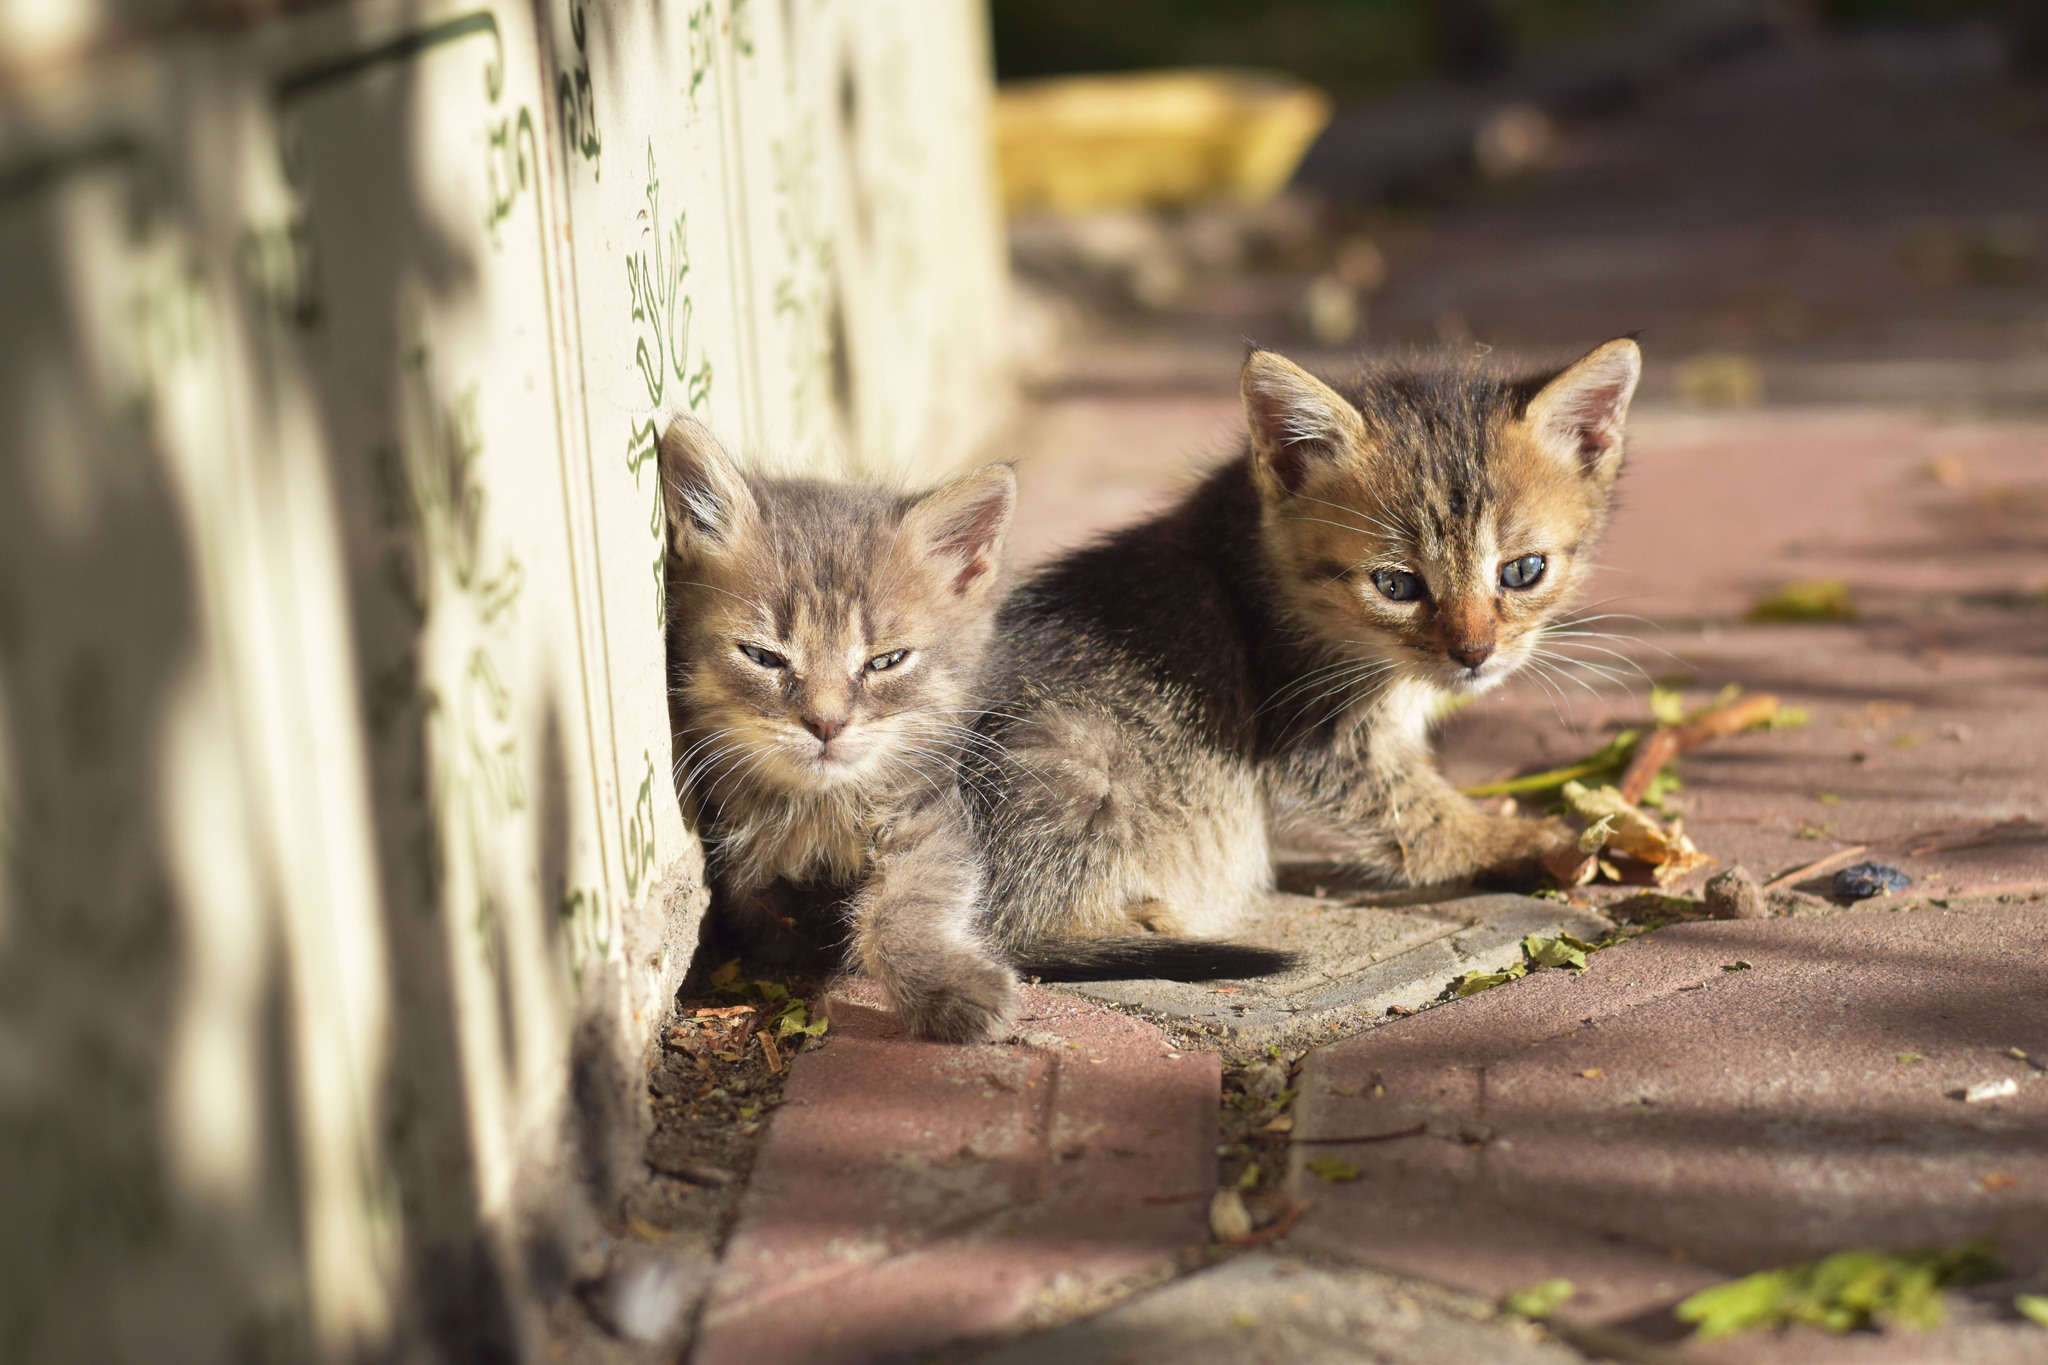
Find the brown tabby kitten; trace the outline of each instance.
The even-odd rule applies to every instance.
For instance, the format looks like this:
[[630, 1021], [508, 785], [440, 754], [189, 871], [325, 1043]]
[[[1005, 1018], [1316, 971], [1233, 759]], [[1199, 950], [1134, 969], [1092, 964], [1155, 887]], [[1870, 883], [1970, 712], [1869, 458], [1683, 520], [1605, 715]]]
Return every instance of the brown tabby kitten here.
[[659, 449], [669, 525], [670, 642], [678, 781], [690, 816], [705, 840], [715, 916], [740, 943], [782, 931], [829, 955], [842, 947], [880, 985], [912, 1033], [951, 1042], [1007, 1037], [1016, 1006], [1016, 975], [987, 951], [973, 925], [982, 882], [968, 818], [956, 784], [956, 760], [977, 705], [972, 690], [990, 634], [1002, 544], [1015, 500], [1015, 478], [1006, 466], [989, 465], [924, 496], [906, 498], [876, 487], [743, 473], [703, 427], [683, 419], [666, 430]]
[[1242, 375], [1250, 447], [1166, 513], [1064, 557], [1021, 586], [1001, 611], [982, 728], [1003, 750], [975, 752], [970, 784], [988, 881], [983, 931], [1000, 952], [1057, 939], [1096, 939], [1103, 969], [1150, 975], [1150, 962], [1188, 950], [1141, 937], [1226, 934], [1271, 886], [1274, 838], [1339, 856], [1391, 884], [1449, 883], [1483, 875], [1522, 875], [1570, 833], [1560, 823], [1487, 815], [1450, 787], [1433, 763], [1428, 730], [1445, 697], [1487, 691], [1526, 663], [1583, 583], [1623, 457], [1623, 425], [1641, 363], [1634, 341], [1611, 341], [1558, 374], [1516, 383], [1471, 365], [1381, 370], [1341, 393], [1272, 352], [1253, 352]]

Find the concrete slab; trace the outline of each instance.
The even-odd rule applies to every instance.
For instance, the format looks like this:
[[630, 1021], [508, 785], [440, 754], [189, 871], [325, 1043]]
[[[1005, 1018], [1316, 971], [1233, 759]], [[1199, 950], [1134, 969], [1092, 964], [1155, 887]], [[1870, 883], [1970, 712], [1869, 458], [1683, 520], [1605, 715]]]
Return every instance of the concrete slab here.
[[1285, 1255], [1254, 1252], [1182, 1279], [1089, 1320], [971, 1358], [975, 1365], [1232, 1365], [1268, 1361], [1305, 1365], [1373, 1362], [1377, 1365], [1577, 1365], [1584, 1357], [1525, 1328], [1497, 1322], [1490, 1302], [1352, 1267], [1308, 1263]]
[[1479, 894], [1425, 902], [1412, 893], [1387, 897], [1319, 897], [1278, 893], [1239, 936], [1241, 940], [1300, 952], [1305, 960], [1297, 970], [1270, 978], [1232, 983], [1183, 983], [1151, 980], [1087, 983], [1065, 988], [1086, 997], [1138, 1008], [1160, 1019], [1223, 1039], [1234, 1050], [1314, 1044], [1383, 1020], [1390, 1006], [1414, 1010], [1437, 998], [1449, 982], [1469, 971], [1498, 971], [1522, 960], [1521, 941], [1533, 933], [1552, 937], [1562, 931], [1597, 941], [1611, 926], [1603, 917], [1553, 901], [1515, 895]]
[[824, 1365], [890, 1358], [1004, 1328], [1050, 1298], [1072, 1303], [1169, 1270], [1176, 1253], [1207, 1241], [1206, 1203], [1215, 1186], [1220, 1066], [1215, 1055], [1180, 1051], [1148, 1024], [1047, 991], [1027, 992], [1023, 1044], [952, 1048], [905, 1038], [869, 983], [850, 980], [832, 993], [826, 1044], [795, 1059], [783, 1105], [775, 1114], [709, 1299], [694, 1358], [698, 1365]]
[[[1548, 971], [1312, 1053], [1302, 1071], [1290, 1189], [1314, 1204], [1293, 1231], [1304, 1243], [1490, 1296], [1559, 1275], [1580, 1286], [1566, 1318], [1669, 1340], [1681, 1334], [1667, 1310], [1681, 1296], [1728, 1276], [1857, 1247], [1949, 1244], [1988, 1235], [2017, 1280], [2048, 1275], [2048, 1077], [2006, 1049], [2048, 1058], [2048, 910], [1995, 906], [1676, 925], [1596, 955], [1584, 975]], [[1865, 1347], [1816, 1340], [1794, 1347], [1748, 1337], [1687, 1356], [1728, 1361], [1862, 1359]], [[2010, 1077], [2016, 1093], [1981, 1105], [1960, 1099], [1967, 1086]], [[1305, 1164], [1322, 1155], [1352, 1163], [1359, 1176], [1332, 1182]], [[2012, 1327], [2017, 1344], [2048, 1357], [2039, 1329]], [[1420, 1123], [1417, 1136], [1362, 1144], [1333, 1140], [1402, 1131]], [[2003, 1326], [1981, 1322], [1961, 1330], [2002, 1340]]]

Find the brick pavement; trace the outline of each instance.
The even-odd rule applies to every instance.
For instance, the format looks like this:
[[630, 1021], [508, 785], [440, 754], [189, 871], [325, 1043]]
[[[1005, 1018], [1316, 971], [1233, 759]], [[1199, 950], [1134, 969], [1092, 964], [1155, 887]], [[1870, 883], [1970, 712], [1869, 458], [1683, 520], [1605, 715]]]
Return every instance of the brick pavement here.
[[[1677, 925], [1595, 955], [1583, 975], [1551, 970], [1308, 1054], [1299, 1079], [1296, 1138], [1292, 1190], [1315, 1205], [1295, 1228], [1298, 1241], [1490, 1296], [1562, 1275], [1579, 1288], [1565, 1316], [1670, 1341], [1683, 1331], [1666, 1310], [1682, 1296], [1723, 1278], [1857, 1247], [1908, 1247], [1992, 1237], [2010, 1272], [2003, 1294], [2048, 1277], [2048, 1077], [2006, 1049], [2048, 1058], [2048, 907], [2034, 905], [1864, 911], [1817, 918]], [[1836, 1359], [1821, 1340], [1745, 1338], [1691, 1354], [1722, 1361]], [[1313, 1155], [1339, 1155], [1360, 1170], [1357, 1179], [1328, 1181], [1303, 1165]], [[2015, 1095], [1976, 1105], [1960, 1098], [1970, 1085], [2009, 1078]], [[1328, 1139], [1403, 1131], [1420, 1123], [1415, 1137], [1353, 1146]], [[2039, 1358], [2048, 1358], [2048, 1338], [2030, 1325], [2009, 1328]], [[1939, 1358], [1925, 1340], [1888, 1359]]]
[[804, 1365], [875, 1360], [1005, 1329], [1038, 1314], [1087, 1305], [1127, 1283], [1168, 1274], [1178, 1253], [1206, 1242], [1207, 1201], [1215, 1185], [1219, 1064], [1215, 1055], [1177, 1050], [1152, 1026], [1042, 990], [1027, 991], [1022, 1043], [962, 1048], [916, 1041], [903, 1036], [869, 984], [853, 980], [831, 996], [828, 1042], [795, 1058], [785, 1097], [753, 1176], [708, 1302], [693, 1359], [700, 1365]]

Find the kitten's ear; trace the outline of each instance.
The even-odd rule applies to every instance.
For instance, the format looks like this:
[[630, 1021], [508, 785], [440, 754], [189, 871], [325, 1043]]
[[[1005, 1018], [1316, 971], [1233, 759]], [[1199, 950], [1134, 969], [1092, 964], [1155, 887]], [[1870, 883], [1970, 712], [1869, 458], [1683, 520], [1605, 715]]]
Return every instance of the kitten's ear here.
[[1254, 351], [1246, 360], [1241, 379], [1241, 390], [1252, 444], [1254, 473], [1262, 490], [1270, 496], [1299, 492], [1316, 462], [1337, 459], [1345, 450], [1362, 448], [1366, 442], [1363, 422], [1356, 408], [1325, 383], [1274, 352]]
[[1623, 453], [1623, 435], [1629, 405], [1640, 375], [1642, 357], [1635, 341], [1624, 337], [1599, 347], [1544, 384], [1528, 402], [1525, 419], [1539, 443], [1603, 485], [1612, 482], [1619, 470]]
[[1016, 501], [1016, 476], [1007, 464], [990, 464], [973, 471], [917, 500], [904, 515], [903, 531], [920, 553], [942, 561], [951, 573], [951, 586], [956, 595], [983, 591], [996, 580], [1004, 539]]
[[683, 554], [712, 547], [729, 548], [757, 514], [756, 502], [737, 464], [728, 456], [707, 427], [691, 418], [681, 417], [672, 420], [659, 440], [659, 470], [669, 531], [674, 549]]

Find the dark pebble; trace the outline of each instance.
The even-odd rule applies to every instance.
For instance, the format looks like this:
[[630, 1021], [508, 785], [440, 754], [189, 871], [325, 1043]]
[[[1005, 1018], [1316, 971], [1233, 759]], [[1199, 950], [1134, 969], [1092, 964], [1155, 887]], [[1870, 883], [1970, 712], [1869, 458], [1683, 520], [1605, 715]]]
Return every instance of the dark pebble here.
[[1874, 862], [1863, 862], [1843, 869], [1835, 873], [1832, 882], [1832, 892], [1838, 897], [1850, 900], [1861, 900], [1906, 889], [1911, 883], [1911, 878], [1901, 870], [1891, 866]]

